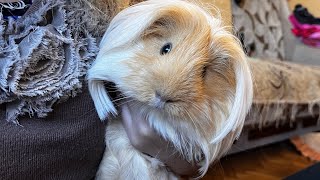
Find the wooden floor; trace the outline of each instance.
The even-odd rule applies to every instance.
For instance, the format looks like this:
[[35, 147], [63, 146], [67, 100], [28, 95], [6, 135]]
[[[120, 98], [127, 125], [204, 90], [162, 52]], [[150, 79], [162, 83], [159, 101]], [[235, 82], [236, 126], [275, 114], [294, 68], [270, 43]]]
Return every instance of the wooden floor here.
[[288, 140], [284, 142], [248, 151], [225, 157], [218, 163], [211, 167], [208, 173], [203, 179], [206, 180], [216, 180], [214, 179], [223, 180], [243, 180], [241, 179], [250, 180], [277, 180], [282, 179], [299, 171], [313, 164], [313, 162], [306, 158], [301, 155]]

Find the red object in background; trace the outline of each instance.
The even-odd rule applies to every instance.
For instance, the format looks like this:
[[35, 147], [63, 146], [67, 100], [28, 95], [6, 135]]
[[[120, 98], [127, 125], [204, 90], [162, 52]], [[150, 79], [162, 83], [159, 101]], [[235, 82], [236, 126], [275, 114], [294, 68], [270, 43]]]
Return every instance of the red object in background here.
[[300, 24], [302, 23], [298, 22], [294, 15], [291, 15], [289, 18], [290, 21], [293, 26], [292, 30], [291, 28], [292, 33], [297, 37], [300, 37], [302, 42], [307, 45], [314, 47], [320, 47], [320, 25]]
[[313, 33], [320, 32], [319, 30], [316, 29], [318, 28], [313, 27], [308, 29], [303, 29], [293, 28], [292, 30], [293, 34], [295, 34], [297, 36], [305, 38], [309, 38]]

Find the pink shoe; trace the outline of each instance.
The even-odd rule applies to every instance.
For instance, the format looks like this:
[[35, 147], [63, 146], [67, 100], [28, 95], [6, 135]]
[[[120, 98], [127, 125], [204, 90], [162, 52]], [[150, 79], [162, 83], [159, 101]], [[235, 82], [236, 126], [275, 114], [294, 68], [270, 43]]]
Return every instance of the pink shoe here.
[[319, 32], [320, 30], [320, 25], [314, 25], [306, 24], [302, 24], [299, 22], [297, 20], [294, 16], [295, 15], [290, 15], [289, 18], [290, 21], [295, 28], [306, 30], [310, 30], [314, 29]]

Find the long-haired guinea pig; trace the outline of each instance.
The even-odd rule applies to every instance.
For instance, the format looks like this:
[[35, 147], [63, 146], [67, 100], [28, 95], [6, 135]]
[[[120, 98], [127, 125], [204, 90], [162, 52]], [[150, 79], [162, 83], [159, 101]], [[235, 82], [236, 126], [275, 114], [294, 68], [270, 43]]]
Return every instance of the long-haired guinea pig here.
[[[130, 7], [122, 11], [114, 17], [101, 41], [100, 50], [95, 61], [87, 74], [89, 89], [99, 117], [103, 120], [111, 116], [117, 116], [117, 110], [110, 98], [104, 84], [106, 82], [113, 82], [122, 95], [133, 100], [128, 104], [138, 111], [145, 113], [149, 123], [162, 136], [173, 144], [177, 150], [190, 162], [197, 162], [200, 167], [199, 172], [204, 175], [210, 164], [226, 153], [240, 133], [242, 129], [246, 115], [252, 103], [252, 82], [250, 70], [246, 61], [246, 57], [238, 40], [222, 26], [221, 19], [214, 16], [196, 4], [180, 0], [148, 0]], [[115, 118], [110, 121], [106, 131], [106, 150], [97, 175], [97, 179], [170, 179], [179, 178], [162, 167], [151, 164], [153, 158], [144, 156], [131, 146], [120, 120]], [[127, 159], [132, 159], [128, 163]]]

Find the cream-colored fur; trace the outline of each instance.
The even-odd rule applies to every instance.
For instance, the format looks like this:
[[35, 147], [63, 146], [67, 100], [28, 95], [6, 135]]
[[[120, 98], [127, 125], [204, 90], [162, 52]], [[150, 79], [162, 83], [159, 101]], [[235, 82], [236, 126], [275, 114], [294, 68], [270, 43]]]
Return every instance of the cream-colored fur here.
[[98, 171], [95, 179], [102, 180], [116, 180], [120, 179], [127, 180], [146, 180], [150, 179], [155, 180], [174, 180], [178, 178], [174, 174], [167, 171], [163, 163], [154, 158], [152, 158], [139, 152], [132, 147], [120, 120], [118, 119], [113, 122], [107, 127], [106, 134], [106, 149]]
[[[104, 86], [105, 81], [114, 82], [118, 90], [123, 94], [125, 100], [130, 97], [130, 108], [143, 113], [152, 127], [163, 137], [172, 143], [185, 159], [191, 162], [197, 162], [201, 167], [198, 172], [203, 176], [208, 169], [209, 165], [227, 152], [236, 138], [240, 135], [246, 115], [252, 103], [252, 81], [250, 71], [246, 61], [246, 57], [238, 40], [221, 26], [221, 18], [213, 16], [196, 4], [180, 0], [149, 0], [123, 10], [112, 20], [100, 44], [100, 51], [96, 60], [88, 72], [89, 89], [99, 116], [103, 120], [109, 116], [110, 120], [107, 130], [106, 141], [107, 147], [97, 175], [97, 179], [173, 179], [178, 178], [166, 169], [162, 163], [155, 159], [143, 155], [131, 146], [119, 119], [110, 118], [110, 113], [117, 118], [117, 111]], [[172, 43], [172, 50], [165, 55], [159, 52], [166, 43]], [[159, 107], [158, 93], [162, 98], [170, 101], [161, 102]]]

